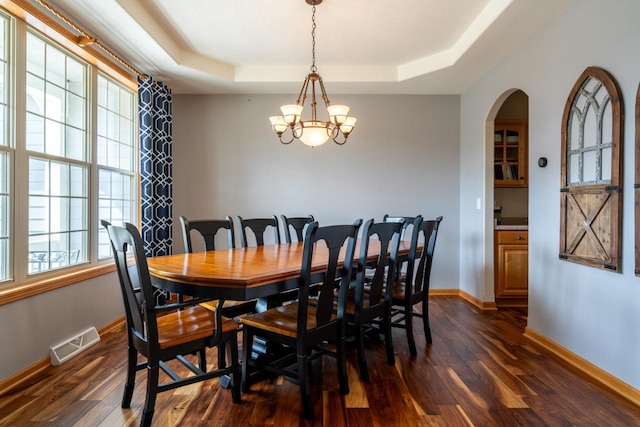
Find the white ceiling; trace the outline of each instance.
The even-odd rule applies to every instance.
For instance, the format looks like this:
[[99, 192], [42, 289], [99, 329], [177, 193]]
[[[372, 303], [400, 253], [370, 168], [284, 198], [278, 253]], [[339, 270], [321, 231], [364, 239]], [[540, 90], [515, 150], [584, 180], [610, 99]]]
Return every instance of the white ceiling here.
[[[568, 6], [574, 0], [324, 0], [316, 10], [316, 64], [329, 93], [430, 94], [460, 94]], [[128, 60], [136, 69], [168, 84], [175, 93], [298, 93], [311, 64], [311, 25], [312, 7], [303, 0], [50, 0], [50, 4], [64, 12], [88, 32]]]

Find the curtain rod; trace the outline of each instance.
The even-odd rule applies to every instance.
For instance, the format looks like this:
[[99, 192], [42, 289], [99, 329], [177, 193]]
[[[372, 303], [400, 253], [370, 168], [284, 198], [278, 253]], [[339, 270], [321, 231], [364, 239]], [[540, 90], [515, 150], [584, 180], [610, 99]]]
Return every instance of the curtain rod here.
[[59, 11], [45, 1], [43, 0], [35, 0], [51, 13], [70, 27], [80, 34], [78, 39], [78, 43], [81, 47], [83, 42], [87, 44], [93, 44], [102, 50], [108, 55], [114, 59], [123, 66], [143, 80], [147, 80], [148, 76], [140, 72], [131, 65], [125, 60], [107, 47], [98, 40], [68, 18]]

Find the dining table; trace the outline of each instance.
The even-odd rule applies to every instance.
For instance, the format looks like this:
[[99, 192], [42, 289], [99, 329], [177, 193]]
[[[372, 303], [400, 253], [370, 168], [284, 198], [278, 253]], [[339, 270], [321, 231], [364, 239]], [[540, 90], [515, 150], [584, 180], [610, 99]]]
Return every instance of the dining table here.
[[[147, 258], [148, 268], [153, 280], [153, 285], [163, 290], [193, 297], [218, 300], [218, 307], [224, 300], [247, 301], [256, 299], [255, 311], [262, 312], [283, 302], [278, 296], [288, 291], [292, 291], [299, 287], [304, 246], [302, 242], [278, 244], [194, 252], [151, 257]], [[322, 282], [329, 250], [323, 245], [316, 243], [312, 260], [312, 283]], [[263, 358], [276, 358], [280, 348], [264, 340], [256, 339], [251, 354], [253, 359]], [[375, 261], [380, 250], [379, 240], [371, 239], [369, 245], [368, 256], [370, 261]], [[401, 240], [398, 255], [398, 261], [406, 259], [409, 252], [410, 242]], [[354, 264], [358, 261], [360, 249], [357, 243]], [[422, 244], [416, 249], [422, 251]]]
[[[254, 299], [264, 299], [298, 288], [304, 246], [303, 242], [293, 242], [270, 245], [176, 254], [151, 257], [147, 259], [149, 271], [154, 280], [154, 286], [167, 291], [197, 297], [224, 300], [246, 301]], [[328, 252], [327, 248], [317, 244], [312, 261], [312, 274], [317, 274], [316, 281], [321, 281], [325, 266]], [[370, 240], [369, 251], [370, 260], [375, 260], [380, 249], [378, 240]], [[401, 241], [398, 256], [406, 258], [410, 244], [406, 241]], [[268, 308], [269, 304], [259, 305], [258, 310]], [[360, 253], [357, 245], [356, 256]]]

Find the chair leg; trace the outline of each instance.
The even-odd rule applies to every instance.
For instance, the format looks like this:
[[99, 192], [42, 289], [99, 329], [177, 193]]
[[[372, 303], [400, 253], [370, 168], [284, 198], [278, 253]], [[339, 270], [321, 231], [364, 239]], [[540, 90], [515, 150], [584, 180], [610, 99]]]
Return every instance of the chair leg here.
[[387, 359], [389, 365], [395, 365], [395, 358], [392, 340], [392, 329], [391, 322], [390, 313], [384, 316], [382, 326], [385, 339], [385, 344]]
[[425, 334], [426, 342], [430, 344], [432, 343], [432, 338], [430, 328], [429, 315], [428, 304], [428, 300], [426, 296], [422, 299], [422, 312], [424, 332]]
[[135, 384], [135, 379], [137, 368], [137, 349], [129, 347], [128, 351], [127, 370], [127, 376], [125, 384], [123, 397], [121, 406], [124, 408], [130, 408], [133, 393]]
[[409, 348], [411, 356], [417, 356], [417, 351], [413, 334], [413, 315], [411, 306], [405, 306], [405, 327]]
[[238, 359], [238, 351], [237, 336], [233, 335], [230, 341], [228, 346], [224, 346], [228, 349], [228, 357], [230, 361], [231, 365], [232, 373], [232, 401], [235, 403], [239, 403], [241, 400], [241, 388], [240, 390], [241, 378], [240, 365]]
[[198, 359], [199, 369], [204, 372], [208, 371], [207, 370], [206, 350], [205, 349], [201, 349], [198, 353]]
[[307, 355], [302, 355], [298, 354], [297, 359], [298, 379], [300, 388], [300, 392], [304, 415], [305, 419], [313, 419], [314, 415], [313, 400], [312, 400], [310, 383], [309, 372], [309, 361]]
[[249, 390], [249, 374], [250, 376], [249, 366], [252, 354], [253, 339], [252, 328], [245, 326], [243, 328], [243, 359], [242, 368], [241, 391], [246, 394]]
[[339, 336], [340, 338], [336, 340], [336, 347], [338, 370], [338, 374], [341, 394], [346, 395], [349, 393], [349, 389], [348, 378], [346, 367], [345, 344], [345, 340], [341, 333]]
[[217, 345], [218, 361], [218, 369], [222, 369], [226, 367], [225, 350], [225, 343], [221, 343]]
[[149, 365], [147, 369], [147, 391], [145, 403], [142, 415], [141, 426], [147, 427], [151, 425], [153, 417], [159, 379], [159, 364], [156, 362], [153, 366]]
[[364, 346], [364, 333], [362, 326], [358, 326], [354, 329], [356, 330], [355, 335], [357, 350], [358, 363], [359, 365], [360, 378], [365, 381], [369, 381], [369, 376]]

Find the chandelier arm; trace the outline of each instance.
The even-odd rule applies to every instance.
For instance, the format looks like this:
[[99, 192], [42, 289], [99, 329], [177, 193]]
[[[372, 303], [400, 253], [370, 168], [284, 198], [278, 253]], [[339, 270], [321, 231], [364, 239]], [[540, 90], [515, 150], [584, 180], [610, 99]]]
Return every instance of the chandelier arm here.
[[[337, 136], [330, 139], [334, 140], [332, 141], [338, 145], [343, 145], [347, 142], [348, 136], [347, 134], [346, 136], [340, 132], [339, 132]], [[341, 143], [338, 139], [339, 134], [340, 135], [343, 135], [344, 138]]]
[[282, 144], [285, 145], [291, 144], [294, 140], [295, 138], [293, 133], [293, 129], [291, 127], [291, 139], [287, 141], [283, 141], [282, 136], [285, 133], [278, 135], [279, 139]]
[[316, 88], [315, 84], [316, 80], [314, 79], [311, 86], [312, 92], [311, 105], [312, 121], [316, 122], [316, 108], [317, 104], [316, 97]]
[[326, 107], [329, 107], [331, 104], [326, 92], [323, 82], [323, 81], [319, 74], [318, 76], [319, 86], [320, 86], [322, 97], [325, 103]]
[[296, 103], [298, 105], [302, 105], [303, 107], [307, 96], [306, 94], [308, 89], [308, 86], [311, 74], [308, 74], [304, 81]]

